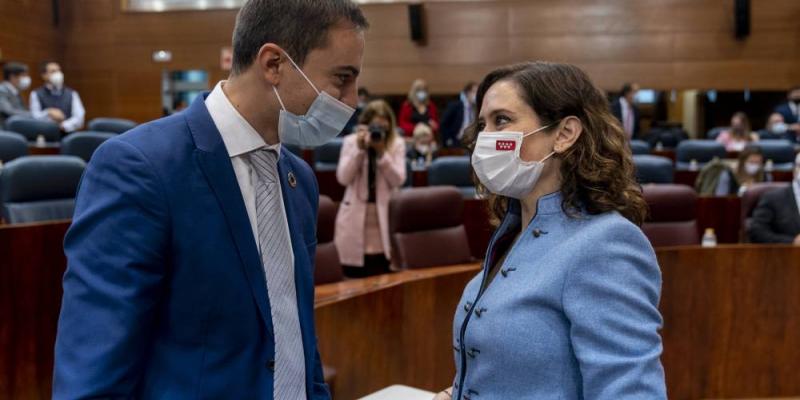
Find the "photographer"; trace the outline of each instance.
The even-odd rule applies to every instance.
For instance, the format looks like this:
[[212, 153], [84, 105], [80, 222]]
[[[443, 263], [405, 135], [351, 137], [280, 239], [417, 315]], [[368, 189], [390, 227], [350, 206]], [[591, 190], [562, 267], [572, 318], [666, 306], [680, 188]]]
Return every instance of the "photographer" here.
[[345, 137], [337, 170], [337, 181], [347, 188], [336, 218], [335, 242], [345, 274], [349, 277], [364, 277], [388, 272], [391, 258], [389, 237], [388, 206], [392, 193], [403, 184], [406, 178], [404, 141], [395, 134], [396, 122], [395, 116], [390, 106], [384, 100], [376, 100], [367, 104], [360, 117], [355, 134]]

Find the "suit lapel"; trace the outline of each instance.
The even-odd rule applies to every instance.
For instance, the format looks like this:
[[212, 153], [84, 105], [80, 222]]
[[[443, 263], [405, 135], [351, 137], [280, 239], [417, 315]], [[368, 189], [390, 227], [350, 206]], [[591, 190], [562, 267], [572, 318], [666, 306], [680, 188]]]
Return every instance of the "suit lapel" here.
[[273, 329], [264, 271], [243, 199], [229, 156], [219, 133], [204, 104], [204, 96], [200, 96], [186, 112], [186, 118], [198, 148], [195, 153], [196, 159], [222, 209], [230, 232], [238, 249], [239, 257], [255, 301], [268, 331], [272, 333]]

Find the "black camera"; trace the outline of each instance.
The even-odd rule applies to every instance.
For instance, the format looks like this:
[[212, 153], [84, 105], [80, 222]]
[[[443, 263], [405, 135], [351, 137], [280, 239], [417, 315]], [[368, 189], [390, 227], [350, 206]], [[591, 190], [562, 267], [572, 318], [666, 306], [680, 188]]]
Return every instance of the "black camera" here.
[[384, 140], [387, 134], [386, 130], [383, 126], [376, 124], [372, 124], [369, 126], [370, 140], [373, 142], [379, 142]]

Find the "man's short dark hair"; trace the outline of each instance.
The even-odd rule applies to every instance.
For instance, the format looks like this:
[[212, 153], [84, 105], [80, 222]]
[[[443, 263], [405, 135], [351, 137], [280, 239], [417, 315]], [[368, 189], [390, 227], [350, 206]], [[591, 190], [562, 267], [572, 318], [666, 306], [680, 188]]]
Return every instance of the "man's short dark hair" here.
[[47, 72], [47, 69], [48, 65], [52, 64], [61, 65], [57, 62], [52, 60], [46, 60], [42, 62], [41, 62], [39, 66], [40, 74], [43, 74]]
[[352, 0], [247, 0], [238, 13], [233, 35], [233, 56], [232, 73], [237, 74], [242, 73], [252, 65], [261, 47], [267, 43], [273, 43], [283, 48], [298, 65], [303, 65], [306, 57], [310, 51], [327, 45], [328, 31], [335, 25], [341, 22], [352, 24], [356, 29], [367, 29], [368, 23], [359, 7]]
[[621, 90], [621, 95], [624, 96], [628, 94], [633, 90], [634, 84], [632, 83], [624, 83]]
[[472, 81], [469, 81], [464, 87], [462, 91], [463, 93], [467, 93], [473, 89], [477, 87], [478, 84], [476, 82]]
[[8, 80], [12, 77], [28, 72], [28, 68], [25, 64], [18, 62], [10, 61], [4, 65], [3, 70], [3, 76], [4, 80]]

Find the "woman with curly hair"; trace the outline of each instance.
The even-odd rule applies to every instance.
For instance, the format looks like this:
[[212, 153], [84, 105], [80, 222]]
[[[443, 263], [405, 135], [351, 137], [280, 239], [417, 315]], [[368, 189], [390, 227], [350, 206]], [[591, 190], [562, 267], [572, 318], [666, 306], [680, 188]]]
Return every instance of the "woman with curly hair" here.
[[477, 96], [478, 118], [472, 130], [472, 161], [480, 190], [489, 200], [492, 214], [499, 223], [489, 245], [482, 272], [466, 286], [455, 316], [453, 342], [457, 372], [452, 387], [438, 394], [436, 399], [667, 399], [663, 371], [659, 358], [663, 347], [658, 331], [663, 321], [658, 310], [661, 277], [654, 251], [638, 226], [646, 216], [646, 205], [634, 177], [634, 167], [623, 129], [609, 111], [608, 102], [583, 71], [572, 65], [537, 62], [503, 67], [489, 74], [480, 85]]

